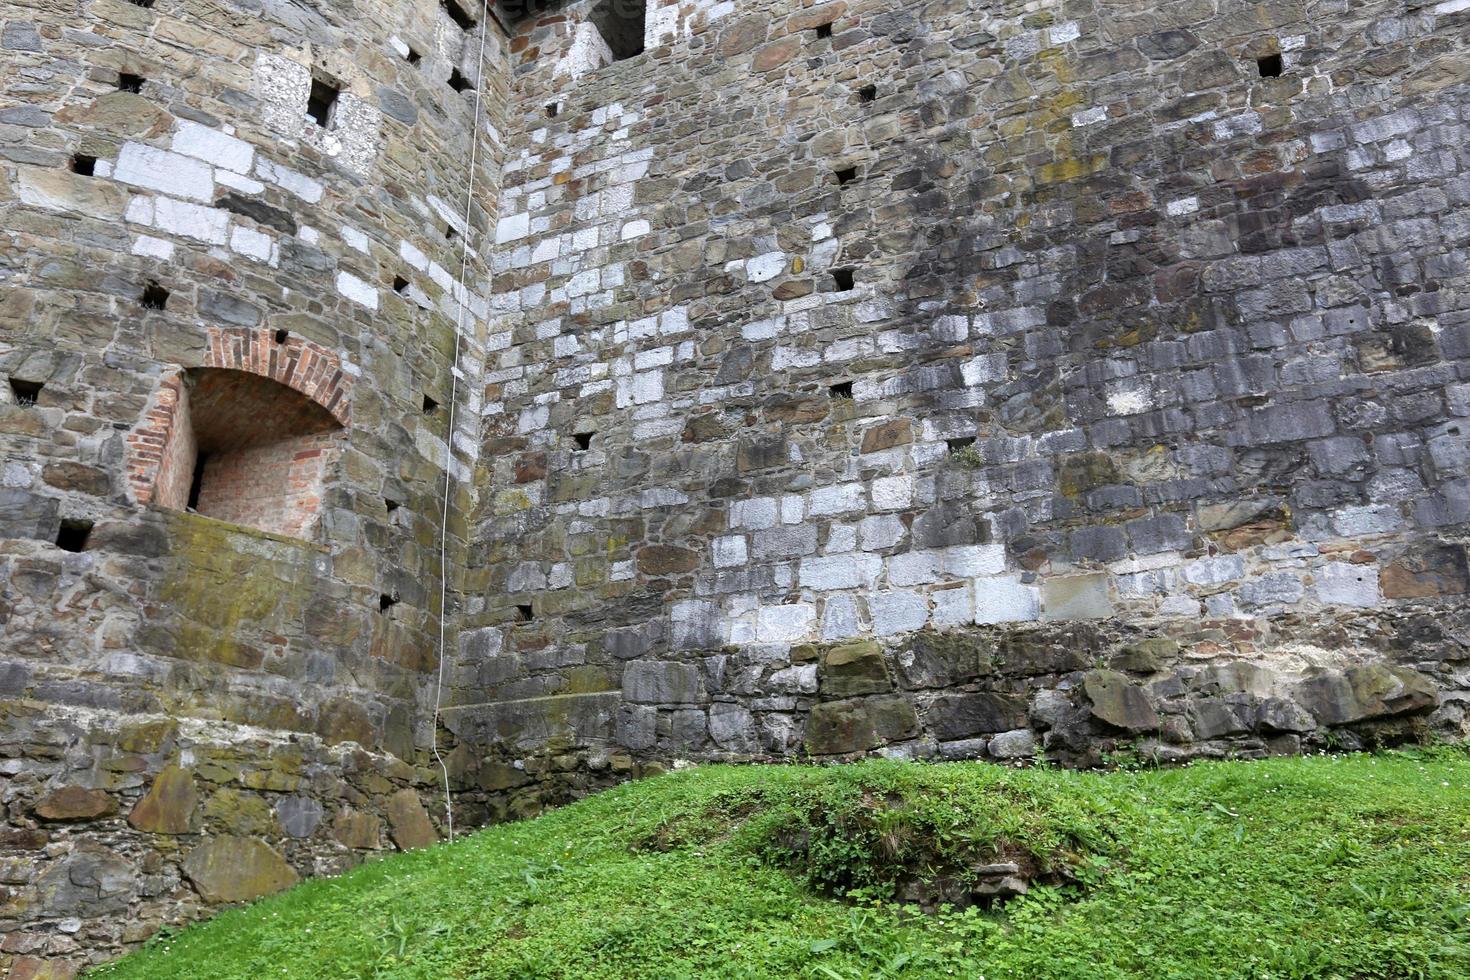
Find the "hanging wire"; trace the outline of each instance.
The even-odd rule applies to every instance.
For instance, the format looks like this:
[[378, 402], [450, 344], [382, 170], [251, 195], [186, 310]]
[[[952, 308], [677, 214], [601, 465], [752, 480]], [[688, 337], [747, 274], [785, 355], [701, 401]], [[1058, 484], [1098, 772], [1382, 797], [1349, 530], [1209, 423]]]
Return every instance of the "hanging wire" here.
[[491, 15], [490, 0], [482, 0], [473, 129], [463, 218], [465, 234], [460, 236], [461, 259], [458, 279], [459, 293], [454, 298], [458, 305], [449, 401], [447, 445], [440, 527], [440, 590], [438, 640], [438, 666], [431, 738], [432, 751], [441, 771], [444, 791], [446, 827], [449, 841], [454, 841], [455, 835], [449, 772], [439, 747], [438, 732], [442, 710], [445, 664], [448, 657], [445, 643], [447, 630], [448, 573], [449, 569], [447, 525], [454, 487], [454, 449], [461, 342], [465, 328], [465, 315], [469, 305], [470, 293], [465, 284], [469, 262], [469, 245], [482, 117], [482, 100], [485, 81], [485, 60], [486, 36]]

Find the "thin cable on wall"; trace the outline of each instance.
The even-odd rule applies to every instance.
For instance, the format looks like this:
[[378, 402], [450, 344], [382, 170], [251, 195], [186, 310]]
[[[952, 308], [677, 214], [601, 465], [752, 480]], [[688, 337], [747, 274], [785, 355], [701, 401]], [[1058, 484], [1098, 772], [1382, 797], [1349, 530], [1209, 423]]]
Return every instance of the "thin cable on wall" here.
[[453, 297], [458, 306], [451, 374], [451, 386], [448, 409], [447, 451], [444, 476], [445, 486], [441, 511], [440, 544], [440, 589], [438, 639], [438, 666], [430, 747], [442, 774], [448, 840], [453, 841], [455, 836], [449, 772], [439, 748], [438, 739], [447, 652], [445, 648], [448, 587], [448, 548], [447, 525], [454, 487], [453, 464], [461, 341], [465, 327], [465, 312], [469, 305], [470, 294], [464, 283], [468, 270], [469, 244], [482, 113], [482, 97], [485, 75], [485, 50], [490, 11], [490, 0], [482, 0], [474, 115], [463, 221], [464, 234], [460, 236], [461, 262], [457, 280], [458, 294]]

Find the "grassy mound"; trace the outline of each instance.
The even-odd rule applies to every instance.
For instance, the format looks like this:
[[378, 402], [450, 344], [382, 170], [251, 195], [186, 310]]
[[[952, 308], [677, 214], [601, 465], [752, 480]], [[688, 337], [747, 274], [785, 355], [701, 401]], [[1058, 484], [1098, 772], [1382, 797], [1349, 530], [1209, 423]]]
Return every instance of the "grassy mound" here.
[[934, 884], [975, 884], [986, 880], [986, 868], [1007, 867], [1007, 876], [1054, 885], [1079, 882], [1094, 859], [1116, 846], [1111, 829], [1130, 818], [1103, 798], [1078, 792], [1075, 781], [1056, 771], [1044, 779], [992, 766], [949, 767], [875, 762], [862, 766], [780, 771], [780, 779], [754, 781], [714, 794], [703, 808], [666, 814], [645, 838], [634, 840], [635, 849], [667, 851], [729, 840], [729, 850], [765, 864], [792, 869], [817, 892], [856, 901], [902, 899], [914, 894], [937, 899]]
[[[1443, 751], [1206, 764], [1175, 770], [1105, 774], [874, 762], [844, 767], [709, 767], [631, 784], [529, 822], [496, 827], [455, 843], [374, 863], [336, 880], [321, 880], [154, 943], [95, 975], [110, 978], [409, 978], [652, 977], [1393, 978], [1470, 976], [1470, 761], [1462, 751]], [[916, 882], [961, 878], [998, 861], [1017, 865], [1036, 883], [1028, 893], [994, 909], [946, 909], [928, 916], [893, 900]]]

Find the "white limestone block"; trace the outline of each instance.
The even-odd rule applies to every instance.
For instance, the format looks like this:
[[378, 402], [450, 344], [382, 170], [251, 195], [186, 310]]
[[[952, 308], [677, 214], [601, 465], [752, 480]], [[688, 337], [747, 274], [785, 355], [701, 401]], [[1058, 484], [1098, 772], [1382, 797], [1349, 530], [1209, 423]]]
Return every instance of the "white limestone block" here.
[[1377, 565], [1340, 562], [1330, 562], [1315, 572], [1318, 600], [1325, 604], [1364, 608], [1375, 607], [1380, 604], [1379, 571]]
[[975, 579], [973, 583], [975, 610], [974, 622], [978, 624], [991, 624], [1035, 621], [1040, 618], [1040, 592], [1035, 586], [1023, 584], [1019, 577], [1002, 575]]
[[951, 546], [941, 550], [941, 567], [945, 575], [954, 578], [968, 578], [1001, 573], [1005, 568], [1005, 547], [998, 543]]
[[530, 212], [524, 212], [500, 218], [497, 222], [495, 241], [497, 245], [526, 238], [530, 232]]
[[933, 604], [931, 622], [937, 626], [951, 626], [968, 624], [974, 621], [974, 605], [971, 585], [968, 582], [957, 588], [942, 589], [929, 594]]
[[882, 572], [882, 560], [876, 556], [860, 553], [845, 554], [803, 558], [800, 564], [799, 582], [802, 587], [820, 591], [832, 591], [864, 587], [871, 588]]
[[663, 372], [655, 370], [636, 374], [632, 376], [632, 400], [634, 404], [648, 404], [661, 401], [664, 397]]
[[237, 253], [267, 263], [271, 261], [274, 242], [270, 236], [256, 230], [237, 225], [231, 229], [230, 240], [230, 248]]
[[783, 643], [796, 643], [810, 638], [815, 619], [815, 607], [807, 602], [787, 605], [763, 606], [758, 609], [756, 624], [756, 637], [760, 642]]
[[140, 234], [134, 241], [130, 250], [132, 255], [151, 257], [166, 260], [172, 259], [174, 251], [174, 244], [165, 240]]
[[757, 283], [769, 281], [781, 275], [785, 270], [787, 263], [786, 253], [777, 251], [767, 253], [748, 260], [744, 263], [749, 281]]
[[326, 189], [321, 183], [298, 172], [263, 158], [257, 158], [255, 173], [264, 180], [276, 185], [309, 203], [319, 203]]
[[214, 192], [213, 170], [208, 164], [196, 159], [136, 142], [127, 142], [119, 153], [113, 176], [121, 182], [199, 201], [212, 201]]
[[370, 309], [377, 310], [379, 305], [379, 297], [377, 289], [366, 282], [344, 271], [339, 271], [336, 281], [336, 286], [339, 293], [356, 303]]
[[343, 225], [341, 229], [341, 236], [345, 244], [357, 251], [368, 255], [371, 249], [370, 242], [366, 235], [351, 226]]
[[936, 583], [942, 579], [942, 555], [938, 549], [922, 549], [892, 556], [887, 560], [889, 585], [910, 586]]
[[862, 628], [855, 599], [851, 595], [838, 594], [826, 598], [823, 604], [823, 612], [821, 630], [821, 639], [828, 642], [854, 637], [860, 635]]
[[254, 158], [255, 150], [251, 144], [222, 132], [191, 121], [180, 119], [170, 145], [174, 152], [199, 159], [240, 175], [249, 173]]
[[898, 544], [907, 535], [907, 530], [900, 517], [891, 514], [871, 516], [863, 519], [859, 525], [859, 535], [860, 545], [864, 550], [871, 551], [885, 550]]
[[807, 513], [812, 516], [825, 516], [865, 509], [864, 486], [859, 483], [848, 483], [819, 488], [810, 492], [807, 497]]
[[166, 197], [160, 197], [154, 200], [153, 223], [156, 228], [176, 235], [198, 239], [213, 244], [224, 244], [232, 214], [222, 209], [205, 207]]
[[742, 535], [731, 535], [714, 538], [712, 542], [712, 554], [715, 567], [720, 568], [740, 567], [747, 563], [748, 559], [747, 539]]
[[890, 511], [904, 509], [911, 505], [914, 495], [914, 483], [912, 475], [902, 474], [897, 476], [877, 478], [872, 482], [871, 495], [873, 509], [877, 511]]
[[1108, 114], [1107, 107], [1099, 106], [1074, 113], [1071, 118], [1073, 127], [1084, 127], [1106, 121]]
[[929, 620], [929, 606], [926, 596], [917, 592], [903, 591], [873, 592], [866, 597], [872, 623], [872, 629], [875, 634], [883, 636], [922, 629]]
[[777, 501], [772, 496], [731, 502], [728, 517], [729, 527], [756, 530], [768, 529], [775, 526], [777, 521]]

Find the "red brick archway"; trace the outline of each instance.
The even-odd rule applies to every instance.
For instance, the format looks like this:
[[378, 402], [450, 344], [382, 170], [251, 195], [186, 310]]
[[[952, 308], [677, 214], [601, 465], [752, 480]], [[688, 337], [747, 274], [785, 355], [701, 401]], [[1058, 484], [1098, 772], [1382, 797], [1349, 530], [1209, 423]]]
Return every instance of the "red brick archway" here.
[[209, 347], [202, 367], [236, 369], [268, 377], [301, 393], [326, 409], [346, 428], [349, 420], [349, 399], [353, 378], [343, 368], [339, 358], [327, 349], [298, 337], [286, 335], [283, 340], [276, 340], [282, 331], [260, 330], [234, 330], [210, 327], [208, 331]]
[[[129, 482], [136, 501], [179, 509], [197, 504], [203, 514], [293, 536], [303, 536], [316, 519], [321, 476], [338, 434], [348, 424], [353, 377], [334, 353], [309, 341], [269, 330], [245, 330], [210, 327], [205, 361], [197, 368], [176, 371], [165, 378], [140, 423], [129, 436]], [[238, 395], [243, 410], [234, 433], [224, 439], [219, 411], [231, 391]], [[192, 419], [189, 389], [203, 380], [210, 394], [202, 407], [211, 417]], [[244, 484], [247, 477], [256, 483], [272, 479], [273, 466], [279, 479], [280, 500], [272, 506], [269, 486]], [[234, 505], [224, 507], [222, 492], [226, 479], [241, 481]], [[212, 455], [208, 471], [213, 490], [199, 502], [206, 452]]]

